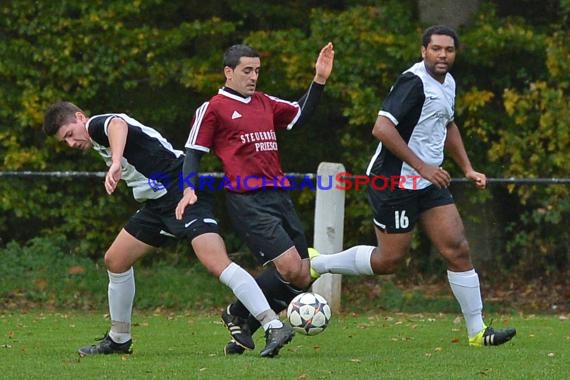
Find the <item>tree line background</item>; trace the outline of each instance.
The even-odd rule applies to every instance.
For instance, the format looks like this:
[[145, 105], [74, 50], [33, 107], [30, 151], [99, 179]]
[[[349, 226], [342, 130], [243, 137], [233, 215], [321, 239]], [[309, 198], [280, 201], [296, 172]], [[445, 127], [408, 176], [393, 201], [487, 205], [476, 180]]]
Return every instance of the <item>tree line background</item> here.
[[[320, 48], [329, 40], [335, 44], [335, 66], [321, 102], [309, 125], [278, 136], [285, 172], [315, 172], [320, 161], [342, 162], [352, 174], [362, 174], [377, 144], [370, 132], [382, 100], [399, 73], [420, 59], [420, 34], [428, 24], [420, 17], [425, 2], [413, 0], [362, 1], [352, 0], [267, 2], [263, 0], [206, 2], [191, 0], [104, 0], [50, 1], [14, 0], [0, 4], [0, 171], [106, 171], [96, 152], [77, 152], [45, 137], [41, 130], [43, 112], [56, 100], [70, 100], [90, 113], [125, 112], [160, 131], [176, 148], [183, 149], [194, 110], [223, 86], [222, 53], [231, 44], [246, 42], [262, 54], [262, 69], [258, 89], [281, 98], [295, 100], [305, 92], [314, 74], [314, 62]], [[467, 23], [458, 26], [462, 46], [452, 72], [457, 81], [456, 118], [475, 169], [494, 177], [568, 177], [570, 165], [570, 61], [569, 0], [521, 1], [481, 1]], [[483, 233], [468, 238], [489, 243], [492, 255], [477, 258], [482, 264], [511, 274], [566, 278], [568, 273], [570, 234], [568, 227], [570, 204], [569, 186], [493, 185], [483, 192], [454, 185], [465, 221]], [[0, 248], [9, 243], [25, 245], [33, 239], [44, 238], [65, 241], [66, 253], [100, 259], [116, 233], [137, 207], [124, 183], [113, 196], [107, 196], [100, 179], [49, 179], [3, 178], [0, 182]], [[375, 241], [364, 191], [347, 193], [344, 246]], [[305, 190], [292, 193], [311, 241], [315, 191]], [[429, 270], [434, 265], [429, 244], [418, 234], [413, 247], [414, 265]], [[244, 249], [229, 227], [220, 193], [219, 213], [229, 251]], [[177, 257], [189, 250], [187, 244], [165, 248], [163, 257]], [[203, 171], [220, 171], [219, 161], [210, 155], [203, 161]], [[448, 160], [444, 165], [456, 177], [463, 176]]]

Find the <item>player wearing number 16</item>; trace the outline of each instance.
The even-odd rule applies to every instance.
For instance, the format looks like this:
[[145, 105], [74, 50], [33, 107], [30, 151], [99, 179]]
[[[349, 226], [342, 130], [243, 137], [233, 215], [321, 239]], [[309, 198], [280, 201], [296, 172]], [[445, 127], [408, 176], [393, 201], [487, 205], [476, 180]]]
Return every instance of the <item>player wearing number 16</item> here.
[[451, 180], [449, 173], [441, 167], [445, 149], [467, 178], [473, 182], [477, 188], [484, 189], [486, 185], [486, 175], [473, 170], [454, 119], [455, 81], [449, 71], [454, 62], [459, 44], [458, 36], [451, 28], [443, 26], [434, 26], [426, 29], [422, 37], [421, 55], [423, 60], [413, 65], [399, 76], [383, 103], [374, 126], [372, 133], [380, 142], [367, 168], [367, 175], [388, 177], [395, 176], [421, 176], [414, 188], [404, 184], [404, 188], [382, 189], [368, 187], [368, 195], [373, 217], [378, 246], [357, 246], [334, 255], [319, 255], [311, 259], [312, 272], [357, 275], [389, 274], [394, 272], [405, 257], [410, 247], [414, 225], [418, 223], [447, 263], [449, 283], [465, 318], [470, 346], [499, 345], [508, 341], [517, 333], [512, 327], [501, 332], [485, 325], [482, 315], [483, 307], [478, 276], [473, 267], [462, 221], [448, 187]]

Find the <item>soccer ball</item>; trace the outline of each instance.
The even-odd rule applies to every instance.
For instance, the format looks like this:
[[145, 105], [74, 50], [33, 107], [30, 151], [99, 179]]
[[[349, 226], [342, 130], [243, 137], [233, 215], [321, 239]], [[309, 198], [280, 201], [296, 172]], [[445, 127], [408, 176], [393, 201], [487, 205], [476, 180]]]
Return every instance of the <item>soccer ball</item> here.
[[305, 335], [315, 335], [320, 333], [325, 330], [328, 325], [331, 318], [331, 309], [326, 299], [320, 295], [315, 293], [306, 292], [298, 295], [291, 301], [287, 309], [287, 318], [295, 331]]

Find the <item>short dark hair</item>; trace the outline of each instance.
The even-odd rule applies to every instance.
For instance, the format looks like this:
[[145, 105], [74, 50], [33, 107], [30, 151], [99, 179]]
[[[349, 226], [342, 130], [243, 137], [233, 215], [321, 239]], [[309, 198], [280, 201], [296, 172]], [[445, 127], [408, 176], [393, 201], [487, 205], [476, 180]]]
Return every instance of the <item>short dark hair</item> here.
[[424, 32], [422, 36], [422, 46], [426, 49], [431, 40], [431, 35], [446, 35], [452, 37], [454, 41], [455, 48], [459, 50], [459, 39], [458, 35], [454, 29], [448, 26], [444, 25], [435, 25], [427, 28]]
[[238, 44], [232, 46], [225, 51], [223, 58], [223, 64], [225, 68], [227, 66], [233, 69], [240, 63], [241, 56], [242, 57], [259, 58], [260, 56], [258, 52], [254, 49], [244, 44]]
[[42, 128], [45, 134], [49, 136], [55, 135], [61, 127], [67, 123], [72, 122], [75, 117], [75, 113], [80, 112], [84, 113], [83, 110], [78, 107], [74, 104], [70, 102], [65, 101], [61, 101], [53, 104], [50, 106], [44, 116], [43, 126]]

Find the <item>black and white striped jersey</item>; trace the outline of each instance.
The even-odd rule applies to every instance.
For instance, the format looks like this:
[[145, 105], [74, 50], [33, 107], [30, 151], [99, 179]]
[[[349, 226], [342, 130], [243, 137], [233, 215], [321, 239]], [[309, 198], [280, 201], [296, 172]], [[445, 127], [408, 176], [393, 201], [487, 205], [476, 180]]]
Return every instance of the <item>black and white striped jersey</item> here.
[[[438, 82], [427, 71], [423, 61], [415, 64], [400, 75], [385, 100], [378, 114], [386, 117], [395, 124], [398, 131], [411, 150], [425, 163], [438, 166], [443, 162], [444, 154], [444, 146], [447, 133], [447, 126], [454, 118], [455, 87], [455, 80], [448, 72], [443, 83]], [[401, 176], [405, 178], [412, 178], [419, 175], [412, 167], [398, 158], [385, 148], [380, 142], [367, 168], [367, 175], [375, 175], [390, 178], [394, 176]], [[417, 190], [427, 187], [432, 183], [420, 177], [416, 182], [406, 180], [403, 184], [405, 188]]]
[[[104, 114], [92, 116], [85, 125], [93, 143], [93, 147], [103, 158], [108, 166], [112, 164], [108, 136], [108, 125], [112, 119], [118, 117], [125, 121], [128, 126], [128, 133], [122, 160], [122, 178], [132, 190], [134, 198], [138, 201], [160, 198], [167, 193], [168, 184], [175, 185], [181, 172], [184, 155], [182, 151], [174, 149], [170, 143], [156, 130], [141, 123], [125, 114]], [[157, 189], [149, 184], [149, 176], [153, 174], [152, 178], [157, 178], [157, 173], [164, 173], [163, 179], [158, 181], [164, 184], [164, 188]]]

